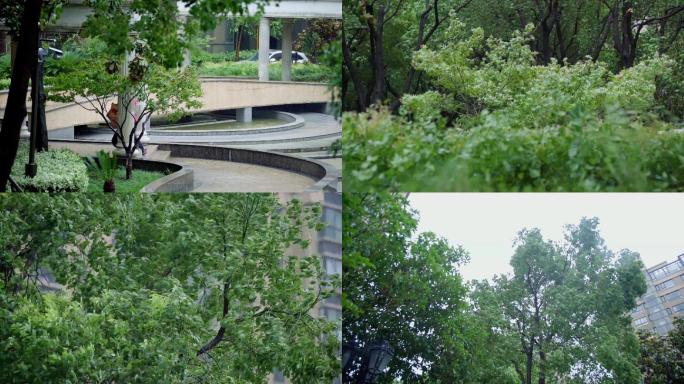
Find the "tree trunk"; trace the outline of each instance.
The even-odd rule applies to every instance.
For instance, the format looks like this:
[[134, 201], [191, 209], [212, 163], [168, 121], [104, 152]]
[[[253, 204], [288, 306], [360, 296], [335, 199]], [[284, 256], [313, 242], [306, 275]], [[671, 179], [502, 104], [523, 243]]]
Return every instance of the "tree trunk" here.
[[127, 153], [126, 166], [126, 180], [128, 180], [132, 179], [132, 159], [134, 151], [134, 149], [130, 151], [132, 152], [128, 154]]
[[526, 350], [526, 374], [525, 383], [528, 384], [532, 384], [532, 378], [533, 356], [533, 350], [530, 346], [530, 348]]
[[620, 20], [615, 20], [616, 26], [616, 31], [614, 34], [614, 48], [617, 50], [619, 59], [618, 70], [629, 68], [634, 65], [636, 54], [636, 45], [637, 41], [634, 35], [632, 27], [633, 6], [631, 1], [622, 1], [621, 17]]
[[27, 114], [26, 100], [29, 81], [32, 70], [36, 66], [37, 57], [39, 29], [38, 23], [40, 18], [43, 0], [28, 0], [25, 4], [22, 20], [20, 40], [17, 49], [12, 72], [11, 82], [0, 135], [0, 192], [6, 191], [7, 184], [16, 156], [20, 137], [21, 125]]
[[540, 349], [538, 353], [540, 361], [539, 364], [539, 375], [538, 384], [544, 384], [546, 383], [545, 378], [545, 367], [546, 359], [545, 352], [542, 351], [540, 346]]
[[374, 104], [381, 103], [385, 98], [387, 90], [386, 85], [386, 81], [384, 57], [384, 46], [383, 42], [384, 26], [385, 8], [384, 6], [380, 6], [377, 16], [377, 20], [375, 23], [375, 27], [371, 34], [371, 39], [373, 40], [374, 48], [372, 58], [374, 73], [373, 80], [373, 88], [370, 97], [370, 104]]
[[241, 41], [243, 33], [244, 26], [240, 25], [238, 28], [236, 39], [234, 43], [235, 59], [235, 61], [239, 61], [240, 59]]
[[343, 29], [342, 34], [342, 40], [343, 62], [349, 76], [353, 84], [357, 103], [357, 111], [359, 112], [364, 111], [367, 107], [365, 102], [366, 98], [366, 90], [365, 85], [356, 66], [354, 65], [350, 47], [348, 42], [347, 42], [345, 33]]

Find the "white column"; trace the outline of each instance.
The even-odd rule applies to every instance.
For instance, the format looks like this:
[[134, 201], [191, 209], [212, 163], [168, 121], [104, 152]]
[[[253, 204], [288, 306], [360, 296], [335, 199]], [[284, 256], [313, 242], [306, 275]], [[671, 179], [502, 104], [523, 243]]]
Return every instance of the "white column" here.
[[282, 24], [282, 81], [291, 81], [292, 59], [292, 34], [293, 24], [292, 20], [288, 19], [283, 19]]
[[259, 38], [258, 63], [258, 75], [260, 81], [268, 81], [269, 79], [268, 69], [269, 59], [269, 48], [270, 36], [269, 19], [265, 17], [261, 17], [259, 24], [259, 32], [258, 40]]
[[182, 65], [181, 63], [181, 69], [184, 69], [188, 67], [192, 64], [192, 59], [191, 52], [187, 49], [184, 50]]
[[252, 107], [248, 107], [244, 108], [238, 108], [236, 111], [236, 120], [239, 122], [251, 122], [252, 120]]

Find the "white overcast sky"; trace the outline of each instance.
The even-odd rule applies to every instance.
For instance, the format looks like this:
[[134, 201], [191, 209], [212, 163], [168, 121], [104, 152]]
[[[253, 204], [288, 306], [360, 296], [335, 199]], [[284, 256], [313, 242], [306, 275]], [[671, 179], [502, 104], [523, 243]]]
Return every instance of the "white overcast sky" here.
[[489, 278], [496, 274], [511, 272], [509, 261], [513, 251], [512, 242], [519, 229], [538, 227], [546, 239], [562, 241], [564, 224], [577, 224], [582, 217], [598, 217], [600, 221], [599, 230], [608, 247], [615, 251], [625, 248], [639, 252], [646, 266], [652, 266], [663, 261], [672, 260], [684, 252], [684, 193], [658, 194], [623, 193], [543, 193], [412, 193], [409, 198], [412, 207], [420, 213], [419, 232], [432, 231], [445, 238], [453, 245], [461, 245], [470, 253], [471, 261], [460, 270], [466, 280]]

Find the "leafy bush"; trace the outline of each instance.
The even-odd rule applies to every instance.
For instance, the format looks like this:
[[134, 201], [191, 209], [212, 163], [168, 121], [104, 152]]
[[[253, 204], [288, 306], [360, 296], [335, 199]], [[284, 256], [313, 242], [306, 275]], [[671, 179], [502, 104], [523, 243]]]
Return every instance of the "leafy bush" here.
[[[216, 76], [247, 77], [254, 78], [258, 77], [258, 63], [253, 61], [242, 61], [238, 62], [204, 63], [199, 70], [200, 75], [205, 76]], [[292, 81], [324, 82], [329, 80], [330, 76], [330, 69], [324, 66], [315, 64], [294, 64], [292, 67]], [[270, 80], [280, 80], [282, 77], [282, 67], [281, 63], [269, 63], [269, 76]]]
[[12, 175], [15, 181], [25, 190], [47, 192], [78, 192], [85, 191], [88, 186], [88, 177], [86, 165], [78, 154], [66, 149], [53, 149], [46, 152], [40, 152], [36, 153], [37, 175], [33, 178], [26, 177], [24, 174], [25, 165], [28, 161], [28, 152], [29, 150], [27, 141], [21, 141], [16, 159], [12, 169]]
[[344, 117], [343, 148], [347, 188], [354, 190], [383, 190], [540, 191], [621, 191], [684, 190], [684, 134], [663, 123], [655, 123], [647, 128], [619, 109], [607, 109], [600, 119], [591, 112], [576, 110], [571, 112], [569, 124], [536, 129], [513, 129], [505, 119], [501, 120], [491, 114], [485, 114], [482, 125], [468, 129], [446, 129], [438, 122], [412, 122], [402, 117], [390, 116], [387, 111], [374, 111], [358, 115], [348, 114]]
[[675, 63], [671, 71], [667, 71], [658, 75], [656, 83], [657, 89], [656, 96], [657, 102], [665, 108], [666, 114], [675, 116], [680, 119], [684, 119], [684, 44], [675, 58]]
[[[516, 32], [511, 40], [486, 39], [480, 28], [466, 34], [461, 23], [454, 21], [449, 30], [454, 39], [438, 50], [422, 49], [415, 55], [414, 65], [428, 76], [435, 89], [422, 94], [403, 96], [399, 116], [392, 116], [386, 111], [380, 110], [344, 117], [343, 146], [347, 187], [352, 190], [380, 190], [563, 191], [627, 191], [684, 190], [684, 134], [674, 124], [661, 120], [658, 115], [658, 101], [665, 102], [666, 98], [656, 99], [656, 77], [674, 79], [673, 61], [666, 57], [653, 57], [615, 75], [601, 62], [581, 61], [573, 65], [552, 62], [544, 66], [536, 65], [529, 43], [530, 27], [524, 33]], [[667, 90], [667, 95], [676, 95], [676, 91]]]
[[[211, 63], [234, 62], [236, 61], [235, 52], [231, 51], [227, 52], [211, 53], [204, 50], [194, 50], [192, 54], [191, 60], [193, 65], [197, 65], [200, 66], [205, 63]], [[257, 50], [240, 50], [240, 60], [248, 60], [252, 57], [257, 54]]]
[[7, 78], [8, 80], [11, 76], [11, 58], [9, 54], [2, 54], [4, 55], [0, 55], [0, 79]]

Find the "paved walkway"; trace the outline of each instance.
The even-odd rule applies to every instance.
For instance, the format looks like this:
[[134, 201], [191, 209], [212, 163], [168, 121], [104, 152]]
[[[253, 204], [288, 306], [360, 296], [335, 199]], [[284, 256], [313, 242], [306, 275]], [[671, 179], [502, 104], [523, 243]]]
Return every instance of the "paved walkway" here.
[[178, 164], [191, 167], [194, 171], [195, 184], [192, 192], [300, 192], [315, 184], [316, 180], [306, 176], [274, 168], [255, 165], [212, 160], [171, 157], [171, 161]]
[[[300, 192], [315, 184], [316, 180], [307, 176], [275, 168], [249, 164], [236, 163], [224, 161], [174, 157], [170, 157], [164, 160], [192, 168], [194, 172], [194, 187], [193, 192]], [[83, 156], [92, 155], [101, 149], [110, 150], [112, 144], [59, 142], [50, 142], [51, 148], [68, 148]], [[150, 160], [155, 158], [155, 146], [149, 146]]]
[[[235, 134], [219, 136], [192, 136], [150, 135], [150, 143], [161, 144], [166, 143], [189, 144], [205, 144], [218, 146], [242, 148], [289, 153], [293, 155], [304, 157], [320, 157], [325, 154], [323, 149], [329, 147], [331, 143], [341, 138], [341, 122], [330, 115], [318, 113], [305, 112], [297, 114], [305, 120], [304, 126], [289, 130], [263, 133], [241, 134]], [[111, 132], [90, 134], [79, 136], [78, 140], [107, 141], [111, 140]]]

